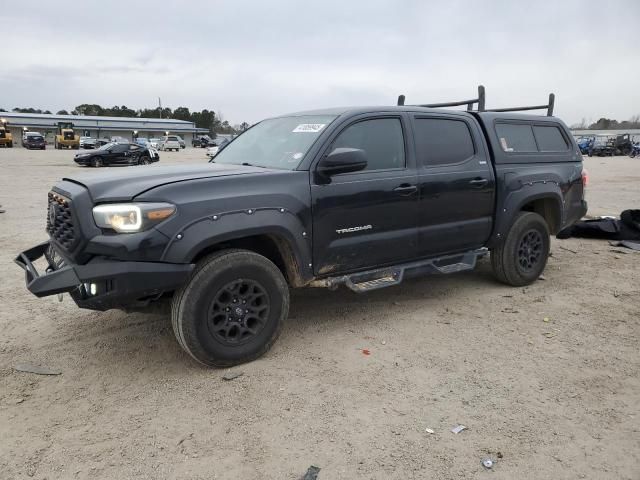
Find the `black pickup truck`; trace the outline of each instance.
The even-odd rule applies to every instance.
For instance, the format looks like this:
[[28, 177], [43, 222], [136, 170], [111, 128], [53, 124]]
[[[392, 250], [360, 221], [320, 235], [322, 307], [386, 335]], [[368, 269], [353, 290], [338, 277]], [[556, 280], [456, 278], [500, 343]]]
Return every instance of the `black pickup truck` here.
[[[553, 96], [547, 105], [490, 111], [484, 108], [484, 90], [481, 86], [477, 99], [441, 104], [408, 106], [401, 95], [396, 107], [338, 108], [291, 114], [264, 120], [237, 137], [210, 164], [104, 171], [65, 178], [50, 190], [46, 224], [49, 240], [21, 253], [15, 260], [26, 272], [27, 288], [38, 297], [68, 292], [79, 307], [97, 310], [145, 308], [164, 299], [171, 301], [173, 326], [178, 343], [196, 360], [209, 366], [229, 366], [258, 358], [275, 342], [289, 308], [289, 288], [345, 286], [357, 292], [398, 284], [407, 277], [429, 273], [446, 274], [474, 268], [477, 258], [489, 254], [497, 280], [517, 287], [536, 281], [546, 265], [551, 235], [581, 218], [586, 212], [582, 156], [564, 122], [552, 116]], [[545, 117], [510, 112], [534, 108], [548, 109]], [[34, 261], [46, 258], [46, 273], [38, 274]], [[468, 111], [444, 110], [435, 107], [468, 105]]]

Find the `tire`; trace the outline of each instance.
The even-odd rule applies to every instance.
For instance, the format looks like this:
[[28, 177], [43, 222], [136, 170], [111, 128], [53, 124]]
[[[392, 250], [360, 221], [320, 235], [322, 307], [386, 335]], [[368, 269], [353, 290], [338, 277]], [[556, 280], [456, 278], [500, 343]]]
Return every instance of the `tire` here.
[[140, 158], [138, 162], [138, 165], [149, 165], [150, 163], [150, 158], [145, 156], [141, 158]]
[[520, 212], [516, 217], [502, 244], [491, 251], [491, 262], [495, 276], [500, 282], [514, 286], [527, 286], [537, 280], [544, 270], [549, 256], [550, 244], [549, 230], [546, 222], [543, 217], [536, 213], [530, 212]]
[[93, 157], [90, 162], [92, 167], [97, 168], [101, 167], [104, 165], [103, 158], [99, 156], [95, 157]]
[[[226, 250], [210, 255], [199, 262], [190, 279], [174, 296], [172, 303], [172, 324], [177, 341], [184, 350], [198, 362], [210, 367], [227, 367], [255, 360], [266, 352], [277, 339], [289, 309], [289, 293], [288, 286], [280, 270], [267, 258], [247, 250]], [[242, 305], [249, 305], [243, 313]], [[252, 333], [245, 329], [253, 326]]]
[[8, 148], [13, 148], [13, 143], [11, 142], [8, 143]]

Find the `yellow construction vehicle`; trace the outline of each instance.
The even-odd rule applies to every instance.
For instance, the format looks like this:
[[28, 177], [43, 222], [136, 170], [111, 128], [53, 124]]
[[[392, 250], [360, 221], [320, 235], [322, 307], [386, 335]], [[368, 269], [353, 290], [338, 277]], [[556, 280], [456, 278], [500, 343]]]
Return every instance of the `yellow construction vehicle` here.
[[80, 143], [80, 136], [75, 134], [73, 127], [73, 123], [65, 122], [58, 122], [58, 128], [54, 143], [56, 149], [68, 148], [75, 149], [79, 149]]
[[8, 127], [8, 122], [4, 118], [0, 120], [0, 144], [6, 148], [13, 148], [12, 134]]

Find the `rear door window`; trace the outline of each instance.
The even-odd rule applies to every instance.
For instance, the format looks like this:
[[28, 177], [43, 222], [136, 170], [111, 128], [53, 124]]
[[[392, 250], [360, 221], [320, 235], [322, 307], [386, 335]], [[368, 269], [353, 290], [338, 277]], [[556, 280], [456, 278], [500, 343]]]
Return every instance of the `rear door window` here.
[[417, 117], [415, 121], [415, 141], [418, 164], [427, 167], [432, 166], [462, 163], [475, 155], [474, 143], [467, 123], [461, 120], [438, 118], [423, 118]]
[[506, 152], [537, 152], [538, 150], [531, 125], [525, 124], [497, 123], [495, 129], [502, 149]]
[[547, 126], [535, 125], [533, 128], [539, 149], [542, 152], [560, 152], [567, 151], [569, 147], [559, 128], [553, 125]]

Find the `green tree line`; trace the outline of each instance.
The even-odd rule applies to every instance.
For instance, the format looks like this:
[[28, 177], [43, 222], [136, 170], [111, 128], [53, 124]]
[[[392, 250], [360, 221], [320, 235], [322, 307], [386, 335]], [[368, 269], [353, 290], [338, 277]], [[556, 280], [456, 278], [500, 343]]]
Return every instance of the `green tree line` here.
[[613, 130], [636, 129], [640, 129], [640, 115], [634, 115], [631, 119], [622, 121], [602, 117], [598, 121], [590, 123], [583, 118], [580, 122], [570, 126], [574, 129], [584, 130], [588, 129], [593, 130]]
[[[168, 118], [193, 122], [199, 128], [204, 128], [208, 130], [212, 133], [229, 134], [236, 134], [245, 130], [250, 126], [246, 121], [238, 125], [230, 125], [228, 121], [222, 119], [212, 110], [204, 109], [200, 111], [191, 111], [186, 107], [179, 107], [174, 110], [168, 107], [151, 109], [147, 108], [135, 110], [124, 105], [105, 108], [97, 104], [80, 104], [70, 111], [64, 110], [60, 110], [55, 113], [59, 115], [107, 116], [118, 117], [161, 118]], [[31, 108], [16, 107], [11, 110], [17, 113], [51, 114], [51, 111]], [[0, 112], [7, 111], [0, 108]]]

